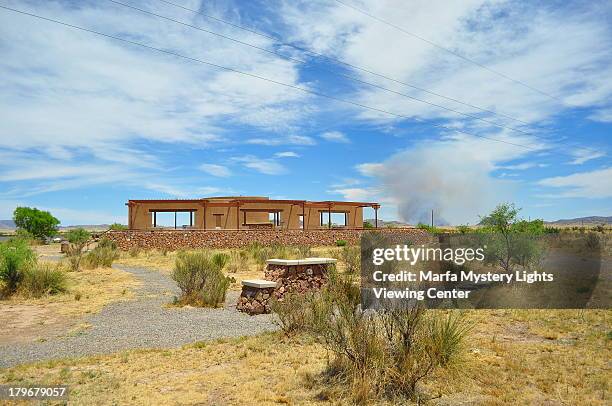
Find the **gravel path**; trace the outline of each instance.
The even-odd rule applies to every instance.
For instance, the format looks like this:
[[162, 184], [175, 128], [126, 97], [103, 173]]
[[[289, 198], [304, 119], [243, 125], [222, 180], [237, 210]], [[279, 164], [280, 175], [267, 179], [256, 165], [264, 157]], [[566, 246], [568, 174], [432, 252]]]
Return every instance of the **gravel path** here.
[[166, 276], [158, 272], [142, 269], [119, 266], [114, 267], [131, 273], [143, 282], [136, 290], [136, 299], [128, 301], [112, 303], [103, 308], [101, 312], [87, 317], [82, 321], [93, 325], [78, 334], [50, 339], [48, 341], [6, 346], [0, 346], [0, 368], [34, 361], [109, 353], [135, 348], [160, 348], [175, 347], [197, 341], [256, 334], [277, 329], [272, 315], [249, 316], [234, 309], [239, 293], [234, 291], [229, 292], [224, 308], [215, 309], [201, 308], [167, 308], [162, 305], [169, 303], [178, 290], [174, 282]]

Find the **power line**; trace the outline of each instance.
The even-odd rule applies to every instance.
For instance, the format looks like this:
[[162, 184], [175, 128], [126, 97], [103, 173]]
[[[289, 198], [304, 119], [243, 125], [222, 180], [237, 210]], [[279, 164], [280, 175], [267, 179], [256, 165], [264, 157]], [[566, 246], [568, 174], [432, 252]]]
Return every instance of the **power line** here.
[[530, 123], [500, 112], [491, 110], [447, 96], [403, 81], [342, 60], [337, 58], [320, 53], [288, 42], [284, 42], [279, 38], [254, 29], [237, 24], [205, 13], [201, 11], [192, 9], [172, 2], [167, 0], [156, 0], [158, 1], [202, 16], [206, 18], [262, 37], [273, 41], [280, 45], [290, 47], [313, 56], [320, 57], [339, 64], [397, 83], [423, 92], [441, 98], [472, 108], [488, 113], [503, 117], [528, 126]]
[[448, 48], [442, 46], [421, 36], [406, 30], [403, 28], [386, 20], [384, 20], [362, 9], [346, 3], [340, 0], [333, 0], [336, 2], [346, 7], [356, 11], [373, 19], [381, 23], [385, 24], [398, 30], [405, 34], [422, 41], [428, 44], [453, 55], [463, 60], [473, 64], [479, 67], [515, 83], [523, 86], [533, 91], [559, 102], [564, 102], [561, 99], [548, 93], [538, 89], [526, 83], [516, 79], [476, 61]]
[[[251, 73], [245, 72], [235, 69], [181, 54], [168, 50], [151, 46], [138, 42], [93, 30], [43, 16], [1, 5], [0, 8], [35, 18], [92, 34], [101, 36], [169, 55], [220, 69], [254, 78], [317, 96], [348, 104], [365, 109], [385, 114], [399, 118], [423, 122], [427, 121], [418, 118], [392, 112], [382, 109], [365, 105], [360, 103], [319, 92], [294, 85], [285, 83]], [[432, 126], [462, 133], [468, 135], [523, 148], [528, 150], [537, 151], [537, 149], [526, 145], [514, 143], [507, 141], [480, 135], [439, 124], [430, 123]]]
[[[467, 113], [462, 112], [445, 106], [434, 103], [369, 82], [338, 72], [325, 68], [321, 69], [353, 81], [391, 93], [422, 103], [483, 122], [496, 127], [518, 132], [527, 135], [532, 135], [536, 137], [546, 139], [546, 138], [531, 133], [518, 128], [504, 125]], [[252, 44], [194, 25], [181, 21], [115, 0], [106, 0], [112, 3], [153, 16], [184, 26], [191, 28], [246, 46], [289, 60], [300, 63], [306, 63], [305, 60], [289, 56]]]

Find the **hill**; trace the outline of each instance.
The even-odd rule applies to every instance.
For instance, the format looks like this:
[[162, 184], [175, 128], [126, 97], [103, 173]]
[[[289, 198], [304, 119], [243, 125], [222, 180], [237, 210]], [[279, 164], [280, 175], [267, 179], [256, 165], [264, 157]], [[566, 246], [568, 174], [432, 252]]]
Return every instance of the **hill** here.
[[0, 220], [0, 229], [9, 229], [11, 230], [16, 228], [15, 223], [14, 224], [13, 220]]
[[604, 224], [608, 225], [612, 224], [612, 216], [588, 216], [586, 217], [582, 217], [570, 219], [562, 219], [554, 221], [546, 222], [547, 224], [562, 225], [595, 225]]

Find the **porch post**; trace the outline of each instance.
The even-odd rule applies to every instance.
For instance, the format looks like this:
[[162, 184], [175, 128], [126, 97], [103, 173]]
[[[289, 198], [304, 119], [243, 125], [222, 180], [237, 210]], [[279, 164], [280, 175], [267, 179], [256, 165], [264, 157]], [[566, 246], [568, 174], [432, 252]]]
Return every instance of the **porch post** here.
[[378, 228], [378, 217], [377, 215], [378, 211], [378, 207], [376, 207], [374, 208], [375, 212], [375, 228]]

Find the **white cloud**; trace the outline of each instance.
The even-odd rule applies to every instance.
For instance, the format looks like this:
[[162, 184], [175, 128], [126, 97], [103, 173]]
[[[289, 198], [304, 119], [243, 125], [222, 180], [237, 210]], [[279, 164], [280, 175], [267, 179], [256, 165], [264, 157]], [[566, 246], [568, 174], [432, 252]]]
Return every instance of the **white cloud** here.
[[246, 142], [249, 144], [260, 145], [274, 146], [283, 145], [302, 145], [306, 146], [315, 145], [316, 143], [312, 137], [296, 135], [287, 135], [289, 136], [260, 138], [260, 137], [248, 139]]
[[[283, 14], [289, 26], [293, 28], [292, 39], [306, 44], [319, 51], [373, 71], [490, 110], [500, 112], [529, 123], [545, 122], [568, 108], [599, 105], [608, 101], [612, 95], [612, 83], [609, 79], [612, 59], [612, 27], [607, 23], [609, 8], [589, 3], [559, 7], [538, 6], [533, 3], [477, 0], [454, 2], [363, 0], [359, 6], [371, 13], [517, 80], [560, 98], [560, 102], [499, 76], [426, 43], [334, 2], [320, 0], [305, 2], [284, 1]], [[423, 119], [455, 119], [461, 116], [368, 86], [357, 87], [355, 95], [358, 102], [400, 114]], [[477, 114], [505, 125], [521, 126], [519, 123], [388, 81], [356, 70], [361, 79], [469, 114]], [[361, 118], [386, 122], [400, 120], [382, 113], [360, 110]]]
[[347, 136], [343, 133], [338, 131], [329, 131], [321, 134], [320, 136], [324, 139], [331, 142], [345, 143], [349, 143], [350, 141]]
[[384, 165], [380, 163], [362, 163], [364, 164], [360, 164], [355, 168], [359, 171], [358, 172], [365, 176], [375, 176], [380, 173], [384, 170]]
[[[150, 155], [139, 146], [154, 144], [158, 150], [182, 143], [182, 148], [207, 148], [221, 143], [238, 141], [227, 130], [228, 125], [244, 125], [271, 132], [277, 138], [283, 138], [287, 128], [293, 128], [315, 110], [307, 107], [310, 96], [282, 86], [184, 60], [3, 10], [0, 14], [0, 35], [3, 39], [0, 73], [2, 80], [2, 97], [0, 101], [0, 149], [36, 155], [37, 160], [47, 156], [52, 162], [47, 171], [37, 171], [33, 162], [23, 166], [21, 173], [11, 165], [0, 169], [1, 181], [33, 180], [39, 183], [27, 187], [1, 188], [25, 195], [85, 186], [119, 174], [115, 179], [131, 184], [170, 168], [171, 163], [160, 154]], [[295, 63], [172, 23], [166, 22], [105, 2], [91, 2], [77, 6], [64, 2], [14, 2], [7, 5], [84, 27], [277, 80], [292, 85], [308, 88], [299, 78], [299, 66]], [[206, 28], [211, 23], [195, 15], [154, 3], [144, 3], [140, 6], [174, 18]], [[240, 32], [240, 38], [265, 48], [271, 46], [270, 41]], [[291, 143], [306, 145], [312, 143], [308, 138], [288, 137]], [[214, 31], [236, 36], [230, 28], [214, 25]], [[235, 17], [234, 10], [213, 10], [221, 17], [226, 11]], [[100, 169], [108, 164], [108, 175]], [[114, 171], [120, 162], [121, 170]]]
[[571, 152], [574, 157], [574, 159], [568, 163], [575, 165], [580, 165], [588, 161], [602, 157], [606, 156], [606, 153], [602, 151], [597, 151], [589, 149], [578, 149]]
[[203, 171], [213, 176], [220, 177], [227, 177], [231, 176], [231, 173], [229, 169], [225, 166], [214, 164], [201, 164], [198, 168]]
[[300, 157], [300, 155], [294, 152], [290, 151], [285, 151], [283, 152], [278, 152], [273, 155], [278, 158], [296, 158]]
[[260, 173], [268, 175], [278, 175], [286, 173], [287, 169], [283, 165], [272, 159], [266, 159], [255, 157], [256, 156], [246, 155], [248, 156], [236, 157], [233, 158], [234, 161], [242, 163], [242, 165], [246, 167], [254, 170]]
[[525, 170], [537, 167], [545, 167], [548, 165], [544, 164], [539, 164], [535, 162], [525, 162], [523, 163], [511, 165], [504, 165], [499, 167], [500, 169], [515, 170]]
[[552, 177], [543, 179], [538, 182], [539, 185], [560, 189], [547, 197], [585, 198], [603, 198], [612, 197], [612, 167], [608, 168], [586, 172], [580, 172], [565, 176]]

